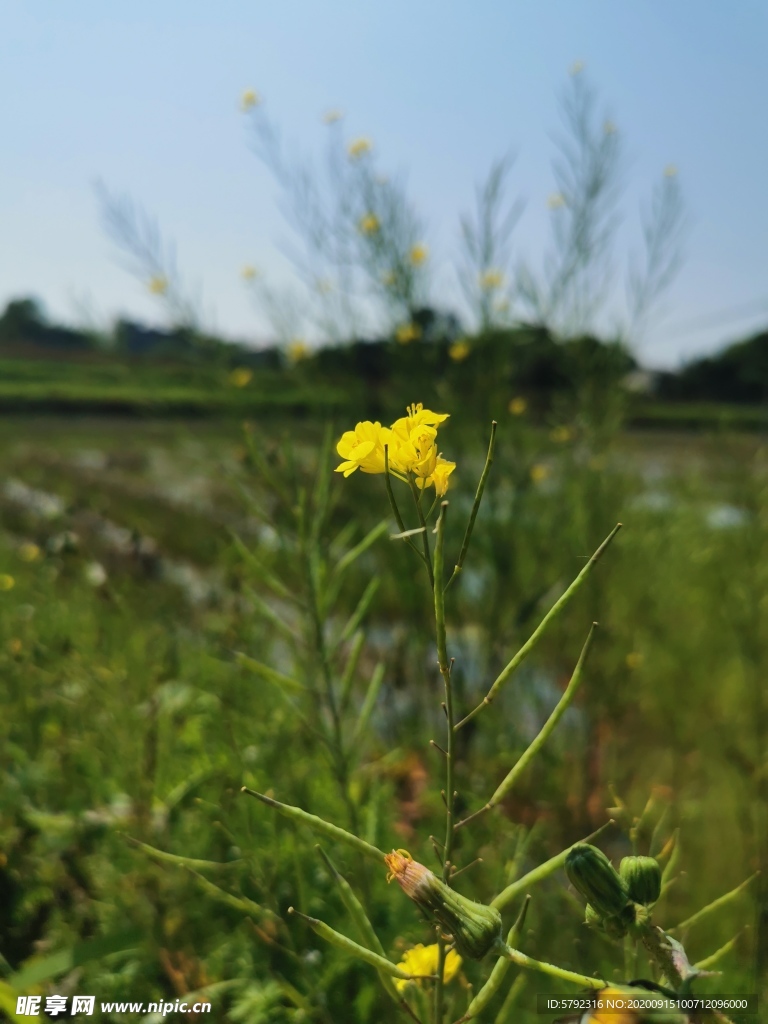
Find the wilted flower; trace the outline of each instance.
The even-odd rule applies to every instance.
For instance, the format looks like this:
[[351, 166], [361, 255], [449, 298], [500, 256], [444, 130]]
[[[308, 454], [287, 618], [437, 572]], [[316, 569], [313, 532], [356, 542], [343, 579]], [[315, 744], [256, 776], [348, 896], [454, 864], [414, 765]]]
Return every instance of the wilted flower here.
[[450, 935], [458, 952], [469, 959], [481, 959], [501, 943], [501, 915], [495, 908], [478, 903], [460, 895], [439, 879], [427, 868], [415, 861], [407, 851], [398, 850], [386, 855], [385, 860], [389, 870], [388, 881], [396, 880], [405, 893], [433, 920]]
[[401, 344], [407, 344], [412, 341], [417, 340], [421, 337], [422, 333], [421, 327], [418, 324], [412, 323], [402, 324], [397, 327], [395, 333], [396, 340]]
[[517, 416], [524, 414], [527, 408], [527, 402], [525, 398], [521, 396], [518, 396], [511, 399], [508, 406], [508, 410], [512, 415]]
[[253, 371], [246, 367], [239, 367], [230, 372], [228, 380], [231, 385], [238, 388], [244, 388], [249, 384], [253, 377]]
[[380, 229], [380, 222], [378, 217], [373, 213], [368, 213], [361, 218], [359, 222], [359, 229], [362, 234], [367, 235], [371, 235], [377, 233]]
[[156, 275], [150, 279], [147, 286], [150, 292], [155, 295], [165, 295], [168, 290], [168, 281], [166, 277], [162, 275]]
[[242, 93], [241, 100], [241, 111], [246, 112], [260, 105], [262, 101], [259, 93], [252, 89], [247, 89]]
[[466, 339], [458, 339], [449, 347], [449, 357], [455, 362], [462, 362], [468, 357], [471, 351], [471, 347]]
[[[439, 949], [436, 943], [425, 947], [423, 944], [417, 944], [404, 952], [398, 966], [403, 972], [418, 976], [428, 976], [436, 974], [439, 966]], [[455, 950], [451, 949], [446, 952], [443, 971], [443, 979], [446, 983], [451, 981], [459, 971], [463, 960]], [[424, 987], [425, 982], [417, 977], [414, 981], [407, 981], [403, 979], [395, 979], [394, 983], [399, 992], [403, 992], [409, 984], [417, 984]]]
[[427, 246], [422, 243], [417, 243], [410, 249], [409, 258], [413, 266], [419, 266], [424, 264], [429, 258], [429, 251]]
[[348, 154], [351, 159], [358, 159], [371, 152], [372, 148], [372, 142], [367, 137], [359, 137], [351, 142], [348, 147]]

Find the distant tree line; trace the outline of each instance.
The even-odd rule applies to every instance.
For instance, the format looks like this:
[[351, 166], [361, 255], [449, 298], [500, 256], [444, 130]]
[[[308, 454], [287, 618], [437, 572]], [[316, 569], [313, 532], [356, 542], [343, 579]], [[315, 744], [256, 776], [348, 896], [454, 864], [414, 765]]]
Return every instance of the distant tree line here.
[[[589, 335], [561, 340], [545, 327], [530, 325], [492, 329], [466, 340], [471, 355], [457, 362], [456, 345], [463, 327], [455, 315], [424, 307], [413, 313], [419, 339], [404, 345], [390, 339], [367, 339], [321, 348], [309, 357], [318, 372], [338, 380], [352, 375], [373, 390], [400, 376], [415, 381], [422, 377], [461, 376], [469, 388], [490, 381], [530, 394], [559, 392], [586, 378], [593, 384], [610, 386], [640, 369], [626, 346]], [[286, 365], [286, 356], [278, 346], [257, 350], [206, 335], [185, 326], [164, 331], [121, 318], [107, 335], [52, 324], [35, 298], [10, 300], [0, 318], [0, 355], [41, 358], [52, 355], [100, 354], [104, 357], [150, 359], [276, 368]], [[768, 331], [762, 331], [713, 355], [691, 361], [678, 371], [653, 375], [652, 389], [662, 399], [754, 404], [768, 400]]]

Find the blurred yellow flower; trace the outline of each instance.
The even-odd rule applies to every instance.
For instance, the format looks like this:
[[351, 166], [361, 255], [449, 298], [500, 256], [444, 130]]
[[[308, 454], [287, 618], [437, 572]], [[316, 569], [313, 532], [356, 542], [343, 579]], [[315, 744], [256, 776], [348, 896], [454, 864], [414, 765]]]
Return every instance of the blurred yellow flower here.
[[348, 147], [348, 154], [351, 159], [358, 159], [371, 152], [372, 148], [372, 142], [366, 137], [359, 137], [351, 142]]
[[525, 398], [521, 396], [518, 396], [511, 399], [508, 406], [508, 410], [512, 415], [517, 416], [524, 414], [527, 408], [527, 402]]
[[579, 74], [584, 70], [585, 66], [584, 61], [580, 60], [575, 60], [571, 65], [569, 69], [569, 73], [571, 76], [575, 76]]
[[543, 464], [537, 463], [532, 466], [530, 470], [530, 478], [534, 483], [538, 483], [542, 482], [548, 478], [550, 474], [550, 470], [549, 467]]
[[423, 265], [429, 259], [429, 251], [427, 246], [422, 243], [416, 243], [411, 249], [409, 254], [410, 262], [415, 266]]
[[250, 383], [253, 377], [253, 371], [246, 367], [238, 367], [229, 374], [228, 380], [231, 385], [238, 388], [244, 388]]
[[468, 357], [471, 351], [471, 347], [466, 339], [458, 339], [449, 347], [449, 357], [455, 362], [462, 362]]
[[564, 207], [566, 204], [564, 196], [560, 193], [552, 193], [547, 200], [547, 205], [550, 210], [555, 210]]
[[168, 282], [166, 277], [162, 275], [153, 276], [148, 283], [148, 288], [151, 293], [155, 295], [165, 295], [168, 290]]
[[252, 89], [246, 89], [241, 96], [241, 111], [246, 112], [260, 105], [262, 101], [259, 93]]
[[609, 119], [604, 122], [603, 128], [604, 134], [609, 136], [614, 134], [618, 131], [616, 124]]
[[678, 172], [677, 166], [673, 164], [670, 164], [665, 167], [664, 172], [664, 176], [668, 178], [672, 178], [677, 176]]
[[333, 291], [334, 287], [333, 281], [327, 278], [321, 278], [316, 281], [316, 288], [319, 294], [327, 294]]
[[14, 656], [18, 656], [22, 652], [23, 648], [23, 644], [21, 639], [17, 637], [10, 640], [8, 644], [8, 649], [10, 653]]
[[[438, 969], [439, 961], [439, 953], [437, 944], [426, 946], [418, 944], [404, 952], [401, 960], [398, 965], [401, 970], [408, 974], [430, 976], [435, 975]], [[462, 957], [453, 949], [449, 949], [446, 954], [444, 964], [444, 979], [447, 983], [454, 978], [462, 966]], [[412, 982], [397, 978], [394, 985], [402, 993], [409, 984], [425, 985], [425, 982], [416, 979]]]
[[324, 114], [322, 119], [324, 124], [330, 125], [339, 121], [343, 118], [343, 112], [337, 109], [331, 109]]
[[504, 313], [508, 312], [510, 308], [510, 304], [508, 300], [504, 299], [496, 302], [494, 305], [495, 312]]
[[551, 429], [550, 438], [554, 443], [567, 443], [572, 439], [573, 433], [570, 427], [563, 425]]
[[377, 216], [373, 213], [368, 213], [361, 218], [359, 222], [359, 229], [363, 235], [371, 235], [377, 233], [380, 229], [380, 222]]
[[632, 670], [639, 668], [643, 661], [643, 656], [641, 652], [634, 651], [627, 654], [625, 661], [628, 668]]
[[15, 581], [13, 577], [7, 574], [0, 574], [0, 591], [10, 591], [15, 585]]
[[309, 356], [310, 352], [308, 345], [300, 338], [296, 338], [291, 341], [287, 347], [287, 354], [290, 362], [295, 364], [305, 359]]
[[18, 550], [19, 557], [26, 562], [34, 562], [40, 559], [43, 553], [37, 544], [30, 542], [25, 543], [21, 544]]
[[410, 323], [399, 325], [395, 332], [395, 338], [401, 344], [407, 344], [420, 338], [422, 333], [421, 327], [418, 324]]
[[251, 281], [255, 280], [260, 276], [257, 268], [251, 265], [245, 265], [241, 271], [241, 278], [246, 281]]
[[385, 287], [391, 287], [395, 284], [396, 280], [396, 276], [394, 271], [390, 270], [385, 272], [382, 276], [382, 282]]
[[499, 269], [489, 269], [480, 275], [480, 287], [484, 290], [489, 291], [501, 287], [504, 281], [504, 275]]

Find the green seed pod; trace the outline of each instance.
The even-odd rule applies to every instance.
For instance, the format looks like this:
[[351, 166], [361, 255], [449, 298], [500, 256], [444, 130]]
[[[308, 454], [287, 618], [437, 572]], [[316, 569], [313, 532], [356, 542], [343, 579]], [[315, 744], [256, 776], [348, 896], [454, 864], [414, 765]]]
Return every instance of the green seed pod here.
[[565, 871], [571, 883], [601, 917], [619, 916], [630, 900], [625, 883], [602, 851], [588, 844], [577, 844], [568, 853], [565, 863]]
[[644, 905], [654, 904], [659, 898], [661, 889], [661, 869], [655, 858], [647, 856], [627, 856], [621, 861], [620, 870], [620, 875], [626, 885], [629, 896], [634, 902]]
[[463, 897], [438, 878], [428, 869], [412, 859], [406, 851], [394, 851], [384, 858], [390, 871], [389, 880], [396, 879], [403, 890], [432, 919], [447, 933], [451, 935], [457, 952], [465, 958], [480, 960], [501, 942], [502, 917], [497, 909]]

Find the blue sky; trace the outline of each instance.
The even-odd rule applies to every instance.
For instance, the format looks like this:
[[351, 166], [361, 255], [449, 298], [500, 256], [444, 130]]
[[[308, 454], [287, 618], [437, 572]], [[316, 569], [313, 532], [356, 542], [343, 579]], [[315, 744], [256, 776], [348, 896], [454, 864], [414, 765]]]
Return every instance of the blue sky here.
[[581, 60], [620, 130], [626, 148], [621, 253], [635, 238], [638, 206], [666, 165], [677, 165], [690, 216], [684, 268], [668, 298], [666, 315], [649, 331], [640, 354], [649, 363], [668, 366], [768, 324], [768, 195], [764, 186], [768, 155], [765, 103], [768, 95], [768, 7], [760, 0], [729, 5], [676, 0], [474, 0], [391, 0], [386, 4], [354, 0], [234, 0], [218, 5], [191, 0], [133, 0], [129, 6], [93, 0], [2, 0], [0, 82], [4, 181], [0, 197], [0, 303], [23, 294], [37, 294], [56, 319], [105, 323], [120, 314], [161, 322], [163, 313], [145, 287], [125, 273], [101, 227], [93, 185], [98, 178], [115, 192], [128, 193], [157, 219], [174, 244], [184, 278], [201, 288], [209, 321], [225, 334], [258, 344], [269, 331], [239, 278], [245, 263], [263, 267], [277, 283], [288, 279], [291, 269], [278, 246], [287, 233], [278, 208], [278, 189], [253, 152], [238, 98], [249, 86], [259, 91], [270, 114], [299, 152], [320, 154], [323, 144], [322, 112], [338, 107], [345, 111], [344, 132], [372, 137], [383, 168], [407, 171], [411, 196], [425, 214], [444, 304], [452, 305], [453, 284], [446, 268], [456, 245], [459, 215], [471, 205], [473, 188], [495, 158], [512, 149], [518, 155], [511, 182], [527, 207], [516, 234], [516, 251], [535, 262], [545, 249], [554, 136], [558, 124], [557, 99], [574, 60]]

